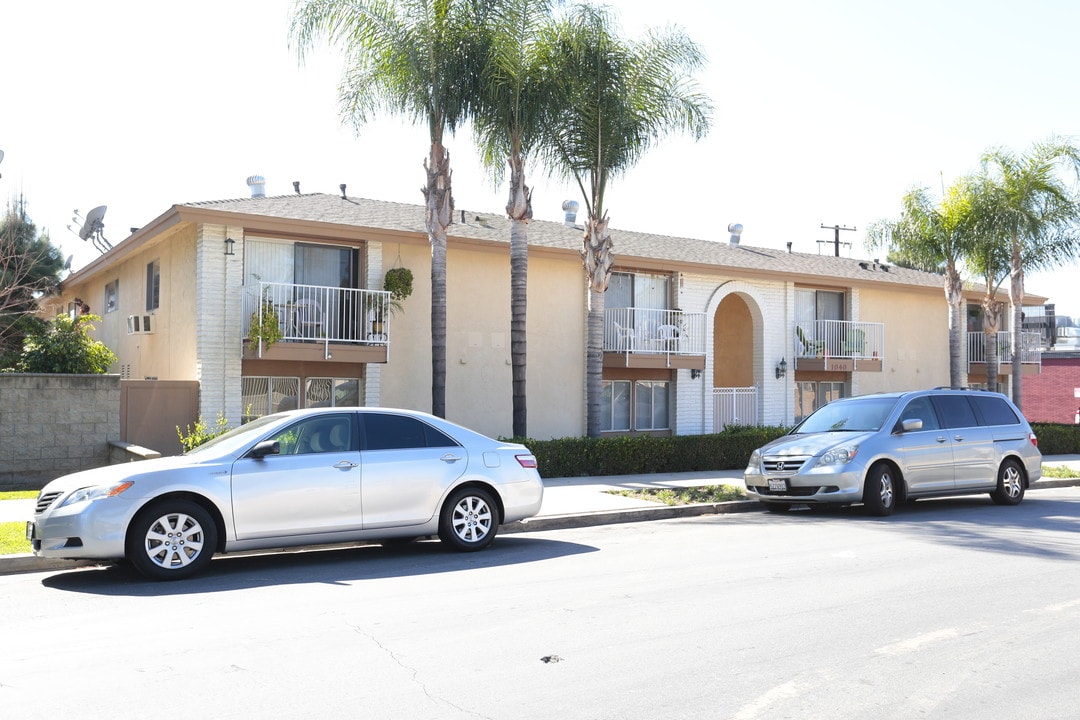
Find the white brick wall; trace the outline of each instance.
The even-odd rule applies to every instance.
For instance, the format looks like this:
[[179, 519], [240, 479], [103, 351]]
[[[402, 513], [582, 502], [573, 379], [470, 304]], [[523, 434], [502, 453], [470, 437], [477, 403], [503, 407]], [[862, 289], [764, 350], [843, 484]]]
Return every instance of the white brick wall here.
[[[381, 405], [381, 383], [382, 365], [378, 363], [367, 363], [365, 367], [365, 375], [363, 383], [363, 392], [360, 400], [363, 405], [376, 407]], [[377, 290], [383, 288], [383, 272], [382, 243], [376, 242], [367, 242], [367, 275], [364, 287]]]
[[[199, 415], [208, 423], [213, 424], [220, 413], [224, 413], [231, 427], [240, 425], [242, 410], [241, 383], [242, 361], [242, 338], [243, 228], [219, 225], [200, 225], [196, 246], [196, 303], [200, 321], [196, 327], [196, 348], [197, 378], [200, 383]], [[226, 237], [235, 240], [233, 256], [224, 255]]]
[[[793, 364], [791, 339], [794, 331], [794, 287], [792, 283], [722, 279], [710, 276], [684, 274], [678, 278], [677, 306], [685, 312], [706, 312], [706, 367], [700, 380], [691, 380], [689, 371], [679, 371], [676, 386], [676, 434], [683, 435], [713, 432], [712, 388], [714, 327], [718, 308], [722, 300], [730, 294], [739, 294], [749, 307], [753, 324], [753, 367], [754, 383], [759, 391], [758, 421], [763, 424], [790, 423], [794, 415], [792, 405]], [[782, 357], [787, 359], [789, 370], [786, 379], [775, 379], [775, 368]]]

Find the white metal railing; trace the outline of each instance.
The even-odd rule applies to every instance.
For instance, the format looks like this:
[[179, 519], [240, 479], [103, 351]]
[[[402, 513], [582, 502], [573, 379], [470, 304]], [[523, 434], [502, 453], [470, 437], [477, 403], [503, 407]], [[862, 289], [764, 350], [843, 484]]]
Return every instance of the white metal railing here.
[[816, 357], [862, 359], [874, 359], [884, 357], [884, 323], [879, 323], [826, 320], [796, 323], [795, 336], [793, 340], [795, 357]]
[[391, 304], [389, 292], [285, 283], [259, 282], [243, 286], [243, 336], [250, 337], [252, 321], [261, 325], [265, 316], [274, 313], [283, 341], [318, 341], [326, 343], [342, 343], [388, 345], [390, 336], [389, 324]]
[[752, 426], [758, 424], [758, 389], [754, 387], [722, 387], [713, 389], [713, 432], [720, 432], [730, 425], [745, 425]]
[[[1021, 332], [1021, 363], [1041, 364], [1042, 352], [1041, 345], [1043, 341], [1042, 334], [1038, 332]], [[987, 359], [986, 346], [986, 335], [982, 332], [969, 332], [967, 335], [968, 363], [985, 363]], [[996, 343], [999, 364], [1011, 364], [1013, 356], [1012, 347], [1012, 331], [998, 331], [996, 335]]]
[[637, 354], [705, 355], [705, 314], [652, 308], [605, 308], [604, 327], [604, 351]]

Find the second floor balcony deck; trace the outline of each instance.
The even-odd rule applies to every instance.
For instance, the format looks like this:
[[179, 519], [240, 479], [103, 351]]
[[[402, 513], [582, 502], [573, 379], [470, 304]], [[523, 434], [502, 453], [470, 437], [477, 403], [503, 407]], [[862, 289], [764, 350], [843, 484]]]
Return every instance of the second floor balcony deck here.
[[[1022, 332], [1021, 337], [1022, 344], [1021, 353], [1022, 373], [1027, 374], [1037, 374], [1041, 371], [1043, 335], [1038, 332]], [[981, 332], [967, 332], [968, 371], [972, 373], [985, 372], [988, 351], [985, 333]], [[1013, 335], [1012, 331], [998, 331], [996, 335], [995, 347], [998, 358], [998, 375], [1009, 375], [1012, 371], [1013, 350], [1012, 345]]]
[[885, 348], [884, 325], [880, 323], [827, 320], [796, 323], [793, 344], [796, 370], [845, 372], [858, 371], [881, 372]]
[[[362, 362], [387, 362], [390, 339], [391, 293], [382, 291], [269, 282], [259, 282], [243, 286], [243, 336], [247, 342], [246, 356], [265, 357], [271, 352], [279, 359], [310, 359], [312, 346], [319, 346], [324, 359], [331, 359], [333, 351], [340, 351], [338, 359]], [[258, 327], [277, 327], [280, 337], [270, 349], [260, 342]]]
[[660, 368], [703, 369], [706, 353], [706, 314], [651, 308], [610, 308], [605, 310], [604, 323], [604, 349], [606, 365], [645, 368]]

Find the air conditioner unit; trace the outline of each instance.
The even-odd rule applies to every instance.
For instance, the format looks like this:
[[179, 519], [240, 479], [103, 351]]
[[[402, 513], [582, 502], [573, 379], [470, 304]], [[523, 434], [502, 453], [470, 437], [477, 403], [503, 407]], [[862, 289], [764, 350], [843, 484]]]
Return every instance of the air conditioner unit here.
[[151, 315], [130, 315], [127, 319], [127, 327], [129, 335], [138, 334], [152, 334]]

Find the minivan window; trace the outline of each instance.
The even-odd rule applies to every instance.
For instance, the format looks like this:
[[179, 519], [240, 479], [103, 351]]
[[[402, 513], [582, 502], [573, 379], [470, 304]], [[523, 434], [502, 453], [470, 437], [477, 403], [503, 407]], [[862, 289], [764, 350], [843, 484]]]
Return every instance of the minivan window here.
[[974, 395], [970, 398], [983, 425], [1014, 425], [1019, 424], [1020, 420], [1007, 402], [998, 397]]
[[926, 431], [940, 429], [940, 425], [929, 397], [923, 397], [918, 397], [909, 402], [902, 412], [900, 418], [901, 423], [906, 420], [917, 419], [923, 421], [922, 430]]
[[939, 395], [933, 397], [933, 402], [946, 428], [953, 428], [976, 427], [979, 423], [971, 406], [968, 401], [968, 397], [959, 395]]

